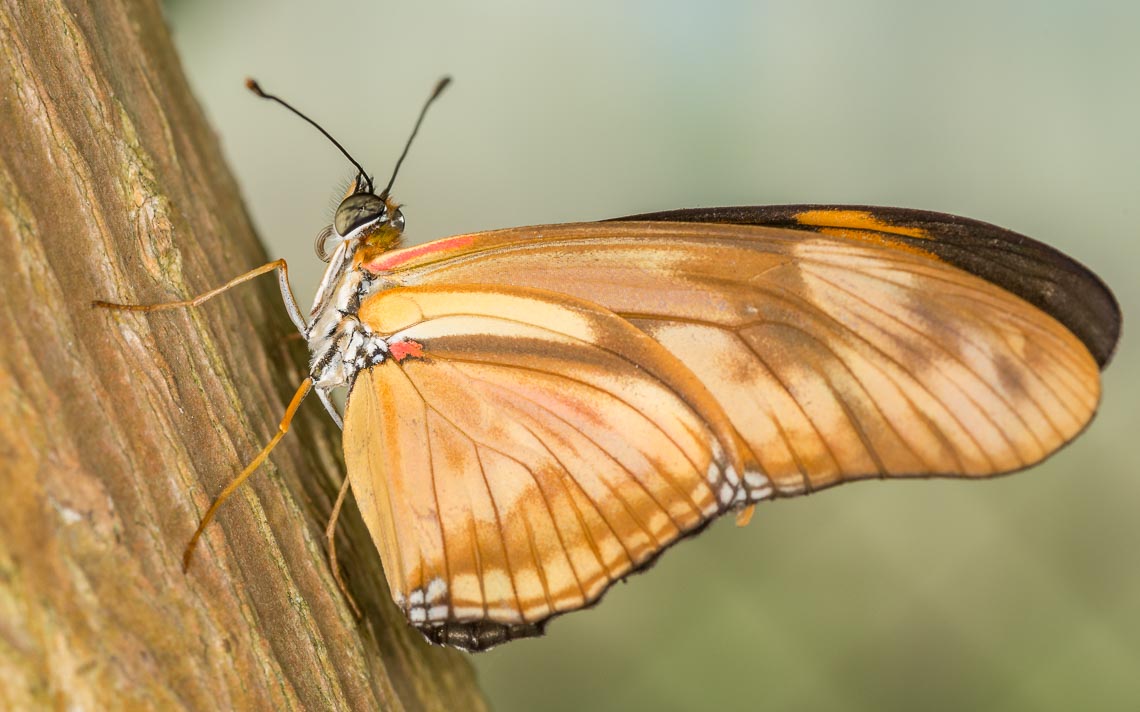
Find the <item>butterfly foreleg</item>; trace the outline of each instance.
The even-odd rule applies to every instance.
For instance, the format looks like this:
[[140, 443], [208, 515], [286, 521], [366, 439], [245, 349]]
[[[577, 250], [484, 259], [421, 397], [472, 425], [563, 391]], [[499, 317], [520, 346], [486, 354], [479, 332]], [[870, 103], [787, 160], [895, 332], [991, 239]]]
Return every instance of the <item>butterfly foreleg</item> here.
[[287, 264], [284, 259], [278, 259], [239, 275], [222, 286], [198, 295], [190, 299], [145, 305], [114, 303], [98, 300], [92, 302], [93, 307], [122, 311], [151, 312], [179, 308], [195, 307], [224, 292], [256, 277], [271, 271], [277, 271], [280, 290], [287, 312], [296, 327], [302, 334], [306, 334], [306, 323], [292, 291], [289, 281]]

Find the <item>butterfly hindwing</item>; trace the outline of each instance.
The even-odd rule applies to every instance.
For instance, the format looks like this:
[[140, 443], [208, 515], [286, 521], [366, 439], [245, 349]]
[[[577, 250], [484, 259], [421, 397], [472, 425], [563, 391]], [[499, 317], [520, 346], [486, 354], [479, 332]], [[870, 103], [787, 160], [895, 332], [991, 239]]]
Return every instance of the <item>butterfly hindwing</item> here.
[[359, 376], [351, 391], [345, 416], [345, 445], [349, 476], [361, 509], [380, 550], [394, 598], [415, 625], [438, 642], [475, 649], [534, 632], [547, 617], [591, 604], [614, 581], [641, 567], [671, 543], [726, 509], [764, 496], [767, 485], [718, 404], [696, 378], [660, 345], [615, 315], [566, 296], [525, 289], [460, 287], [395, 289], [379, 293], [362, 304], [360, 319], [390, 340], [392, 357]]

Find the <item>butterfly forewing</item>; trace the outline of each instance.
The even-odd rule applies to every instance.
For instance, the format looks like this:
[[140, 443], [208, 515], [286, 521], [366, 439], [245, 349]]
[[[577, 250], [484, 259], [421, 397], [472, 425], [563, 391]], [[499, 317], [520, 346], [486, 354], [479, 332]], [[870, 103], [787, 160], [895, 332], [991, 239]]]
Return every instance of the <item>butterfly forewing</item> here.
[[915, 249], [765, 227], [663, 223], [602, 223], [519, 229], [477, 236], [457, 255], [421, 253], [402, 263], [398, 252], [385, 257], [394, 268], [385, 278], [405, 284], [478, 283], [556, 289], [613, 311], [668, 348], [712, 393], [780, 493], [791, 494], [864, 477], [947, 475], [984, 476], [1018, 469], [1039, 461], [1076, 434], [1091, 417], [1099, 396], [1099, 369], [1085, 346], [1054, 318], [1007, 291]]
[[725, 509], [762, 495], [767, 485], [715, 398], [673, 355], [618, 316], [562, 294], [520, 288], [428, 287], [383, 291], [362, 304], [360, 319], [390, 340], [395, 357], [360, 375], [350, 394], [345, 419], [346, 458], [354, 492], [380, 550], [395, 600], [430, 638], [462, 647], [482, 648], [520, 634], [532, 634], [544, 619], [594, 602], [608, 586]]

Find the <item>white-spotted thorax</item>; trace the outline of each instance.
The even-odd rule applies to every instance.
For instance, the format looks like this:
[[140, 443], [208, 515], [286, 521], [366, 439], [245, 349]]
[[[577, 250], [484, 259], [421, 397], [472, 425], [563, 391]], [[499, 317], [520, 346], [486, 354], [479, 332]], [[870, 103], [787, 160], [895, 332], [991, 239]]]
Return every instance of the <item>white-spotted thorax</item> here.
[[[315, 388], [324, 392], [340, 386], [350, 386], [358, 372], [384, 360], [388, 353], [388, 345], [357, 317], [361, 302], [379, 286], [371, 274], [355, 264], [354, 255], [363, 247], [386, 250], [396, 246], [402, 238], [404, 219], [397, 205], [385, 196], [379, 196], [371, 192], [370, 181], [357, 179], [351, 193], [338, 206], [333, 225], [318, 236], [316, 254], [329, 263], [314, 299], [305, 334], [310, 352], [310, 373]], [[332, 241], [337, 244], [329, 257], [325, 247]]]

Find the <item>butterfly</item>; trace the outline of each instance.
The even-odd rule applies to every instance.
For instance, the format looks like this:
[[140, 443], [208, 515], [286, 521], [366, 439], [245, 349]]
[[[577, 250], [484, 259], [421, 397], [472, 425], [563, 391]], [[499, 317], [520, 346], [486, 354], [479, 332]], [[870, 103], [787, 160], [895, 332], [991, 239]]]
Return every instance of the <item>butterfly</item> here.
[[[214, 501], [186, 549], [184, 567], [217, 507], [267, 458], [305, 396], [314, 390], [342, 429], [347, 472], [328, 530], [330, 566], [350, 604], [335, 553], [335, 521], [350, 486], [378, 551], [394, 601], [430, 642], [474, 651], [540, 633], [551, 618], [592, 605], [616, 582], [647, 567], [669, 547], [731, 511], [744, 525], [758, 502], [803, 494], [863, 478], [986, 477], [1027, 469], [1058, 450], [1087, 427], [1100, 399], [1100, 372], [1112, 358], [1122, 318], [1113, 294], [1095, 274], [1051, 247], [984, 222], [934, 212], [865, 206], [804, 205], [673, 210], [605, 221], [524, 227], [461, 235], [401, 249], [405, 217], [389, 193], [412, 138], [380, 192], [361, 165], [318, 124], [251, 81], [249, 87], [313, 124], [354, 164], [357, 176], [315, 248], [328, 266], [307, 319], [293, 297], [283, 259], [265, 265], [191, 301], [145, 306], [98, 303], [109, 308], [146, 311], [195, 305], [257, 275], [276, 271], [290, 316], [310, 346], [310, 369], [271, 442]], [[343, 416], [328, 396], [337, 387], [348, 390]], [[411, 136], [446, 85], [445, 78], [424, 105]]]

